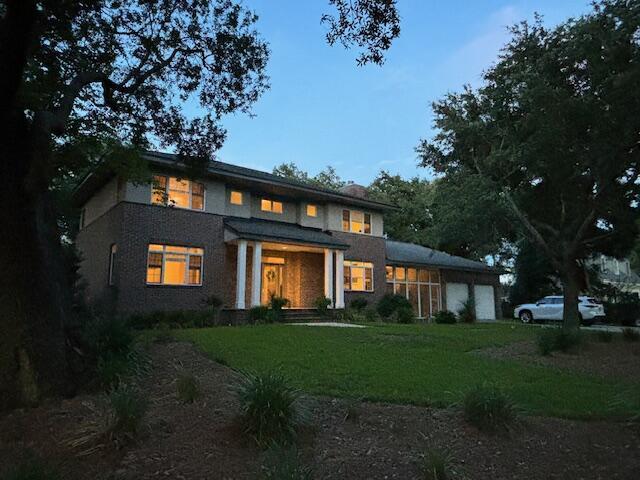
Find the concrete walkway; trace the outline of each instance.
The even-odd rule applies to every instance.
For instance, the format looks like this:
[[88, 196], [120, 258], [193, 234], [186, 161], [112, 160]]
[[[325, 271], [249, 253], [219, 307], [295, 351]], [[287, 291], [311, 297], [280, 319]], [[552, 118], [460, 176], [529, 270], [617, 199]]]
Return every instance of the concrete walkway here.
[[336, 322], [308, 322], [306, 323], [288, 323], [288, 325], [307, 326], [333, 327], [344, 328], [366, 328], [365, 326], [361, 325], [352, 324]]

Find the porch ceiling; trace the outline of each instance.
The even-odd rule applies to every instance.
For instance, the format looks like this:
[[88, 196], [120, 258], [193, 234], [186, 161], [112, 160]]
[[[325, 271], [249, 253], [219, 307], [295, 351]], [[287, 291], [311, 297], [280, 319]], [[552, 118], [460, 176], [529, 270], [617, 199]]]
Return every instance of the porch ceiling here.
[[224, 223], [227, 230], [233, 233], [235, 237], [239, 239], [264, 241], [276, 243], [287, 243], [345, 250], [350, 247], [348, 244], [321, 230], [288, 223], [257, 219], [225, 218]]

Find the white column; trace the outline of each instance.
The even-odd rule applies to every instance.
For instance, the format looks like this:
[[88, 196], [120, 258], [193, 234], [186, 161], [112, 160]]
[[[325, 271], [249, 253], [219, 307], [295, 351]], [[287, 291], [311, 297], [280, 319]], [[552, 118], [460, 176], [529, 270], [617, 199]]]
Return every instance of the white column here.
[[261, 302], [261, 279], [262, 273], [261, 269], [262, 249], [262, 243], [257, 241], [253, 245], [252, 272], [251, 299], [251, 307], [259, 306]]
[[246, 272], [247, 240], [238, 240], [237, 251], [237, 263], [236, 286], [236, 309], [245, 309]]
[[330, 300], [330, 309], [333, 305], [333, 251], [329, 249], [324, 249], [324, 296]]
[[335, 307], [338, 308], [345, 308], [344, 297], [344, 254], [342, 250], [336, 250], [336, 255], [335, 282], [336, 286]]

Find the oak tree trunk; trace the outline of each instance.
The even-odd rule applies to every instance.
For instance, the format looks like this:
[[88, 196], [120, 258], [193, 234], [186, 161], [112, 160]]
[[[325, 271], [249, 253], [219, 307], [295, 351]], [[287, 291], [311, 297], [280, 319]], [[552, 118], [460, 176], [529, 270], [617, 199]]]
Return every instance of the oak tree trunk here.
[[0, 339], [0, 408], [36, 403], [43, 395], [67, 393], [70, 385], [65, 340], [65, 323], [70, 316], [71, 296], [65, 272], [64, 261], [56, 221], [55, 210], [49, 189], [49, 168], [40, 168], [41, 165], [51, 165], [48, 135], [35, 133], [33, 125], [22, 113], [16, 113], [0, 133], [0, 175], [2, 179], [0, 216], [2, 228], [0, 236], [0, 304], [2, 324]]
[[563, 274], [561, 278], [564, 296], [563, 321], [563, 329], [570, 331], [574, 331], [578, 329], [580, 324], [580, 316], [578, 306], [578, 296], [580, 295], [582, 284], [582, 270], [577, 264], [575, 260], [567, 258], [563, 263]]

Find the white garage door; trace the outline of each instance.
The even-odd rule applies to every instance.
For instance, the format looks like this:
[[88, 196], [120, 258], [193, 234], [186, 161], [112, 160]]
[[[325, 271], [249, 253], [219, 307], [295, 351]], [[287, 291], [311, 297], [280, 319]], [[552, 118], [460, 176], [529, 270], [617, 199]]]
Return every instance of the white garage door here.
[[474, 289], [475, 301], [476, 316], [478, 320], [496, 320], [495, 310], [494, 289], [492, 285], [475, 285]]
[[457, 313], [463, 308], [463, 304], [467, 301], [469, 297], [469, 293], [467, 284], [461, 283], [446, 283], [446, 302], [447, 310], [452, 312]]

